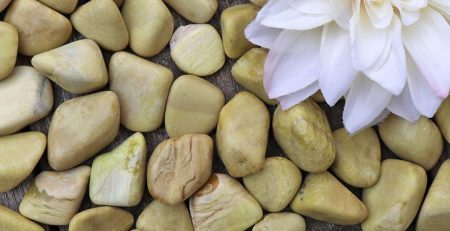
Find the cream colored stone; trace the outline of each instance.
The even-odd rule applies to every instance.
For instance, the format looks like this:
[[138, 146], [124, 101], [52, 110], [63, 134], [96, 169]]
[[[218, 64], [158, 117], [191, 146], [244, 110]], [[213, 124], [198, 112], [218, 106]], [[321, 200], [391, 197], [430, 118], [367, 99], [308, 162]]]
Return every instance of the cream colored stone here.
[[144, 194], [146, 161], [147, 148], [145, 138], [141, 133], [135, 133], [112, 151], [96, 157], [92, 165], [89, 190], [89, 195], [92, 202], [98, 205], [105, 205], [127, 207], [136, 206], [141, 200]]
[[53, 104], [53, 93], [50, 81], [40, 74], [38, 71], [31, 67], [25, 66], [16, 66], [10, 76], [0, 82], [0, 136], [14, 133], [46, 116], [52, 108]]
[[250, 93], [245, 91], [237, 94], [223, 107], [220, 113], [216, 134], [216, 142], [219, 155], [230, 175], [234, 177], [241, 177], [250, 175], [258, 171], [263, 167], [265, 158], [269, 132], [270, 120], [270, 115], [265, 105], [257, 97]]
[[316, 173], [324, 171], [330, 167], [335, 158], [335, 149], [331, 129], [325, 114], [317, 104], [311, 100], [306, 100], [285, 111], [283, 111], [279, 105], [275, 111], [272, 125], [274, 134], [276, 140], [283, 150], [293, 162], [303, 170]]
[[251, 0], [249, 1], [256, 5], [260, 7], [261, 7], [267, 3], [267, 0]]
[[72, 33], [72, 26], [69, 20], [59, 13], [35, 0], [14, 0], [8, 9], [4, 19], [7, 22], [15, 26], [19, 35], [19, 53], [28, 56], [32, 56], [39, 53], [44, 52], [63, 45], [70, 37]]
[[18, 50], [18, 39], [19, 41], [18, 33], [14, 26], [6, 22], [0, 21], [0, 50], [3, 52], [0, 52], [0, 80], [5, 78], [13, 71], [16, 61], [17, 54]]
[[0, 12], [1, 12], [8, 6], [11, 1], [12, 0], [0, 0]]
[[291, 204], [291, 209], [297, 213], [322, 221], [343, 225], [357, 224], [362, 222], [368, 216], [368, 211], [365, 205], [350, 191], [335, 178], [332, 174], [327, 171], [319, 173], [311, 173], [307, 175], [301, 189], [295, 197]]
[[336, 153], [335, 160], [331, 168], [331, 169], [336, 176], [345, 182], [355, 187], [365, 188], [371, 186], [377, 182], [379, 176], [381, 163], [381, 149], [378, 137], [374, 129], [370, 128], [365, 129], [352, 136], [343, 128], [333, 131], [333, 136], [336, 149]]
[[82, 201], [87, 188], [90, 172], [90, 166], [80, 166], [70, 170], [61, 172], [47, 171], [42, 172], [34, 179], [33, 183], [28, 189], [23, 199], [20, 204], [19, 210], [21, 214], [28, 218], [45, 224], [54, 225], [68, 225], [73, 216], [77, 213]]
[[79, 0], [39, 0], [42, 4], [46, 5], [49, 7], [54, 9], [55, 10], [65, 14], [71, 14], [75, 9], [77, 5], [78, 1]]
[[299, 189], [302, 181], [302, 176], [300, 171], [294, 163], [287, 159], [280, 157], [270, 157], [265, 160], [264, 165], [261, 170], [249, 176], [243, 177], [243, 182], [246, 188], [255, 199], [257, 200], [264, 210], [271, 212], [278, 212], [284, 209], [294, 197]]
[[407, 229], [416, 215], [420, 207], [426, 189], [427, 179], [427, 175], [423, 168], [415, 164], [405, 161], [393, 159], [387, 159], [382, 162], [380, 177], [377, 183], [373, 186], [363, 190], [363, 201], [370, 212], [368, 217], [362, 224], [362, 230], [375, 231], [379, 230], [382, 231], [388, 230], [395, 231], [402, 231]]
[[225, 60], [225, 56], [220, 35], [217, 32], [210, 24], [191, 24], [189, 25], [179, 27], [174, 33], [170, 43], [171, 57], [178, 67], [183, 71], [187, 73], [199, 76], [208, 76], [218, 71], [224, 64]]
[[437, 111], [435, 115], [435, 120], [440, 130], [440, 131], [448, 143], [449, 141], [450, 143], [450, 116], [447, 115], [450, 115], [450, 97], [448, 97], [448, 98], [444, 100]]
[[173, 79], [173, 75], [170, 69], [160, 65], [151, 62], [126, 52], [117, 52], [111, 58], [109, 66], [110, 80], [110, 90], [117, 94], [120, 102], [121, 118], [121, 123], [127, 128], [132, 131], [149, 132], [156, 130], [162, 125], [167, 98]]
[[20, 215], [20, 214], [4, 206], [0, 205], [0, 230], [5, 231], [25, 231], [23, 230], [30, 231], [44, 231], [44, 228], [37, 224]]
[[390, 115], [390, 116], [378, 125], [381, 138], [388, 148], [401, 158], [412, 162], [422, 166], [426, 170], [430, 170], [437, 162], [443, 151], [443, 140], [439, 129], [434, 122], [430, 119], [422, 117], [414, 123], [411, 123], [405, 119], [393, 114]]
[[101, 48], [113, 51], [118, 51], [123, 49], [128, 45], [129, 37], [125, 22], [124, 21], [116, 4], [110, 0], [92, 0], [87, 3], [77, 8], [75, 12], [71, 16], [71, 21], [75, 29], [85, 36], [97, 42]]
[[131, 1], [126, 1], [121, 11], [129, 32], [130, 38], [130, 48], [140, 56], [149, 57], [159, 54], [165, 47], [171, 38], [174, 28], [174, 20], [169, 10], [161, 0], [135, 0]]
[[186, 134], [207, 134], [216, 128], [220, 111], [225, 102], [224, 95], [221, 90], [208, 81], [192, 75], [185, 75], [177, 78], [171, 88], [168, 99], [165, 115], [165, 127], [169, 136], [174, 137]]
[[133, 215], [127, 211], [122, 209], [111, 207], [106, 206], [102, 207], [99, 207], [88, 209], [79, 213], [74, 216], [70, 222], [69, 226], [69, 230], [72, 231], [128, 231], [132, 227], [134, 220]]
[[252, 231], [276, 231], [280, 230], [287, 231], [306, 231], [306, 225], [305, 221], [302, 216], [294, 213], [283, 212], [281, 213], [272, 213], [268, 214], [259, 222], [253, 227]]
[[266, 103], [270, 105], [276, 105], [277, 101], [274, 99], [269, 99], [263, 85], [264, 71], [264, 66], [265, 60], [267, 56], [267, 51], [261, 48], [252, 48], [241, 57], [233, 66], [231, 72], [234, 80], [244, 87], [249, 91], [256, 95], [262, 100]]
[[94, 41], [89, 39], [82, 40], [79, 40], [43, 53], [41, 53], [33, 57], [31, 61], [33, 66], [39, 71], [64, 89], [69, 92], [77, 94], [83, 94], [97, 90], [105, 86], [108, 81], [108, 75], [105, 63], [100, 49]]
[[147, 170], [147, 183], [150, 194], [156, 199], [172, 205], [181, 203], [188, 198], [203, 185], [208, 179], [211, 173], [212, 165], [213, 141], [209, 136], [201, 134], [191, 134], [165, 140], [157, 146], [150, 158]]
[[417, 222], [416, 227], [416, 231], [427, 231], [425, 230], [442, 231], [450, 229], [450, 159], [447, 159], [440, 167], [438, 172], [430, 188], [420, 211]]
[[205, 185], [190, 198], [189, 206], [195, 231], [219, 231], [223, 230], [232, 231], [236, 231], [245, 230], [253, 225], [261, 219], [263, 215], [263, 211], [258, 203], [244, 188], [238, 181], [227, 175], [223, 174], [213, 174]]
[[72, 99], [65, 102], [58, 107], [53, 115], [48, 134], [48, 160], [51, 167], [56, 170], [63, 170], [71, 168], [80, 164], [94, 155], [113, 141], [118, 133], [120, 122], [119, 102], [117, 96], [112, 92], [106, 91]]
[[218, 8], [218, 0], [192, 0], [188, 1], [184, 0], [164, 0], [164, 2], [170, 6], [178, 13], [188, 20], [195, 23], [205, 23], [209, 21], [214, 15]]
[[320, 90], [318, 91], [310, 97], [316, 102], [319, 103], [324, 103], [326, 102], [324, 97], [321, 91]]
[[141, 231], [158, 231], [162, 230], [167, 231], [193, 231], [193, 228], [189, 212], [184, 203], [182, 203], [175, 205], [170, 205], [154, 200], [149, 204], [139, 216], [137, 220], [136, 227]]

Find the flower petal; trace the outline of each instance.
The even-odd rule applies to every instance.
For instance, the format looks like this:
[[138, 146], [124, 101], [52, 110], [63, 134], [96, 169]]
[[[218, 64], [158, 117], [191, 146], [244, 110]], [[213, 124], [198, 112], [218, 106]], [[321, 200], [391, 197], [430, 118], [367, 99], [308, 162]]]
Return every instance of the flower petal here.
[[429, 0], [429, 4], [435, 9], [443, 14], [447, 19], [448, 20], [450, 20], [450, 1], [446, 0]]
[[318, 91], [319, 87], [319, 85], [317, 81], [310, 85], [305, 88], [291, 94], [279, 97], [278, 100], [282, 109], [286, 110], [302, 101], [306, 99]]
[[352, 0], [329, 0], [332, 10], [332, 15], [336, 23], [341, 27], [346, 30], [349, 30], [350, 26], [350, 21], [353, 13], [352, 8]]
[[313, 14], [330, 14], [332, 11], [329, 0], [304, 0], [300, 1], [296, 0], [289, 0], [289, 5], [296, 10], [302, 12], [302, 13]]
[[412, 123], [418, 120], [420, 116], [420, 113], [416, 108], [411, 97], [410, 91], [408, 86], [406, 86], [400, 95], [392, 97], [391, 101], [388, 106], [387, 108], [393, 113], [397, 115], [406, 119], [407, 120]]
[[323, 25], [328, 23], [333, 20], [332, 14], [310, 14], [302, 13], [292, 8], [289, 8], [271, 16], [264, 18], [261, 22], [262, 25], [269, 27], [291, 30], [308, 30], [319, 27]]
[[392, 6], [391, 1], [385, 0], [380, 1], [374, 0], [365, 0], [365, 8], [372, 24], [375, 28], [380, 29], [386, 28], [386, 27], [390, 25], [393, 15], [394, 15]]
[[402, 22], [405, 25], [410, 25], [416, 22], [420, 17], [420, 9], [421, 9], [427, 6], [427, 0], [391, 0], [392, 4], [399, 10]]

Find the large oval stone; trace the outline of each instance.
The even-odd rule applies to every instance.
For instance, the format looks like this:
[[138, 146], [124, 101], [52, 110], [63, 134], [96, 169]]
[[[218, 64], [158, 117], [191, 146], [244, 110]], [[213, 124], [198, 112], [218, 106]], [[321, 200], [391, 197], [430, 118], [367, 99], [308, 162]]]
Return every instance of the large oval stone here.
[[98, 207], [85, 210], [75, 215], [70, 222], [69, 226], [69, 230], [72, 231], [129, 231], [134, 221], [133, 215], [129, 212], [125, 210], [117, 208], [105, 206], [103, 207]]
[[0, 230], [9, 231], [44, 231], [44, 228], [32, 221], [22, 216], [18, 213], [4, 206], [0, 205]]
[[0, 21], [0, 50], [2, 51], [0, 54], [0, 80], [8, 76], [13, 70], [16, 63], [16, 59], [18, 50], [18, 41], [19, 43], [18, 32], [14, 26], [6, 22]]
[[193, 231], [192, 223], [189, 212], [184, 203], [182, 203], [175, 205], [171, 205], [154, 200], [145, 208], [139, 216], [136, 223], [136, 227], [141, 231], [160, 231], [164, 230], [171, 231], [169, 230], [180, 231]]

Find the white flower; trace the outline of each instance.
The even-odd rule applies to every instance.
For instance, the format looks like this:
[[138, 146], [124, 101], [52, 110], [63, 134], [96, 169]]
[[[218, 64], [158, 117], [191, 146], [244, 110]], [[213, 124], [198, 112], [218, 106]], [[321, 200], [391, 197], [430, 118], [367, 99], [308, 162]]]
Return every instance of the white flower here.
[[270, 49], [265, 66], [264, 86], [270, 98], [277, 98], [283, 109], [287, 109], [307, 98], [320, 89], [329, 105], [333, 106], [343, 95], [346, 99], [343, 118], [344, 124], [348, 131], [353, 133], [379, 122], [390, 112], [394, 113], [412, 122], [423, 116], [432, 117], [443, 100], [448, 96], [450, 88], [450, 26], [446, 18], [450, 19], [450, 0], [269, 0], [246, 30], [246, 37], [254, 43]]

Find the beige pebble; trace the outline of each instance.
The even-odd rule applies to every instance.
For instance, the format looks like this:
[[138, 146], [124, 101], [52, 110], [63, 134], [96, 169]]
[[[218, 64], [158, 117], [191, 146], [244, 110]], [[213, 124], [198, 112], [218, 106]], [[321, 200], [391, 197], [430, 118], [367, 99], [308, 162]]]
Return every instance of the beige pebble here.
[[208, 24], [189, 24], [191, 25], [181, 26], [176, 29], [170, 42], [171, 57], [178, 67], [183, 71], [190, 74], [200, 76], [208, 76], [218, 71], [225, 63], [225, 57], [221, 38], [215, 28]]
[[31, 61], [33, 66], [39, 71], [64, 89], [69, 92], [77, 94], [83, 94], [97, 90], [105, 86], [108, 81], [108, 75], [105, 63], [100, 49], [94, 41], [89, 39], [82, 40], [79, 40], [43, 53], [41, 53], [33, 57]]
[[435, 120], [442, 134], [447, 142], [450, 142], [450, 117], [447, 115], [450, 115], [450, 97], [447, 98], [447, 99], [443, 101], [441, 105], [435, 115]]
[[311, 173], [307, 175], [300, 189], [291, 204], [291, 208], [294, 212], [322, 221], [343, 225], [357, 224], [362, 222], [368, 216], [368, 211], [365, 205], [350, 191], [331, 174], [327, 171], [319, 173]]
[[111, 58], [109, 66], [110, 80], [110, 90], [117, 94], [120, 102], [121, 118], [121, 123], [128, 129], [133, 131], [148, 132], [154, 131], [160, 127], [163, 121], [167, 98], [173, 79], [173, 75], [171, 70], [163, 66], [151, 62], [126, 52], [117, 52]]
[[278, 212], [284, 209], [294, 197], [299, 189], [302, 181], [302, 176], [300, 171], [294, 163], [287, 159], [280, 157], [270, 157], [265, 160], [264, 165], [261, 170], [253, 174], [243, 178], [243, 182], [246, 188], [259, 203], [264, 210], [271, 212]]
[[149, 57], [159, 54], [165, 47], [171, 38], [174, 28], [174, 20], [169, 10], [161, 0], [135, 0], [131, 1], [126, 1], [121, 11], [129, 32], [130, 38], [130, 48], [140, 56]]
[[212, 165], [213, 141], [209, 136], [200, 134], [193, 135], [189, 134], [174, 138], [169, 139], [159, 144], [153, 152], [148, 163], [147, 174], [147, 183], [150, 194], [156, 199], [169, 204], [177, 204], [181, 203], [188, 198], [204, 184], [208, 179], [211, 173]]
[[113, 141], [117, 135], [120, 123], [119, 101], [115, 93], [108, 91], [97, 93], [72, 99], [65, 102], [58, 107], [53, 115], [50, 126], [48, 136], [48, 160], [51, 167], [56, 170], [63, 170], [71, 168], [80, 164], [94, 155]]
[[188, 1], [184, 0], [164, 0], [164, 2], [173, 8], [177, 13], [181, 15], [188, 20], [195, 23], [205, 23], [209, 21], [214, 15], [217, 10], [218, 6], [218, 0], [192, 0]]
[[170, 90], [165, 115], [165, 127], [169, 136], [172, 137], [188, 134], [207, 134], [216, 128], [220, 111], [225, 102], [224, 95], [221, 90], [208, 81], [198, 77], [190, 75], [185, 75], [177, 78], [174, 82]]
[[16, 66], [9, 77], [0, 81], [0, 136], [14, 133], [48, 115], [53, 105], [53, 93], [50, 81], [33, 68], [26, 66]]
[[244, 188], [238, 181], [227, 175], [223, 174], [213, 174], [205, 185], [190, 198], [189, 207], [193, 222], [194, 230], [199, 231], [219, 231], [223, 230], [232, 231], [236, 231], [245, 230], [259, 221], [263, 215], [263, 211], [258, 203]]
[[72, 218], [78, 211], [87, 188], [90, 172], [90, 166], [80, 166], [70, 170], [57, 172], [53, 171], [45, 171], [36, 176], [32, 184], [28, 189], [23, 199], [20, 204], [19, 210], [21, 214], [28, 218], [45, 224], [54, 225], [68, 225]]
[[222, 11], [221, 18], [220, 18], [223, 43], [224, 50], [226, 55], [230, 58], [235, 59], [240, 57], [246, 52], [255, 46], [246, 39], [244, 32], [245, 28], [254, 20], [259, 9], [258, 7], [252, 4], [240, 4], [228, 8]]
[[270, 120], [270, 115], [264, 103], [251, 93], [243, 91], [237, 94], [223, 107], [220, 113], [216, 134], [216, 142], [219, 155], [230, 175], [234, 177], [243, 177], [255, 173], [263, 167], [265, 158], [269, 132]]
[[92, 0], [87, 3], [77, 8], [75, 12], [71, 16], [71, 21], [75, 29], [85, 36], [97, 42], [101, 48], [113, 51], [118, 51], [123, 49], [128, 45], [129, 37], [125, 22], [124, 21], [116, 4], [110, 0]]
[[381, 139], [386, 145], [386, 146], [402, 159], [410, 161], [421, 166], [426, 170], [430, 170], [437, 162], [443, 151], [443, 140], [439, 129], [434, 122], [430, 119], [422, 117], [414, 123], [407, 122], [407, 120], [393, 114], [390, 115], [390, 116], [378, 125]]
[[30, 231], [44, 231], [44, 228], [32, 221], [22, 216], [18, 213], [2, 205], [0, 205], [0, 230], [5, 231], [25, 231], [23, 230]]
[[400, 231], [406, 230], [412, 222], [418, 211], [426, 190], [427, 176], [423, 168], [415, 164], [405, 161], [393, 159], [387, 159], [382, 162], [380, 177], [377, 183], [373, 186], [363, 190], [363, 201], [370, 212], [368, 217], [362, 224], [362, 230], [378, 230], [383, 231], [385, 230]]
[[324, 171], [330, 167], [335, 158], [335, 149], [331, 129], [325, 114], [317, 104], [311, 100], [306, 100], [298, 104], [288, 110], [283, 111], [279, 105], [275, 111], [272, 125], [275, 138], [282, 149], [293, 162], [303, 170], [316, 173]]
[[1, 12], [8, 6], [11, 1], [12, 0], [0, 0], [0, 12]]
[[316, 102], [319, 103], [324, 103], [326, 102], [324, 97], [321, 91], [320, 90], [318, 91], [310, 97]]
[[16, 59], [18, 50], [18, 33], [14, 26], [6, 22], [0, 21], [0, 50], [2, 51], [0, 54], [0, 80], [6, 78], [13, 70], [16, 63]]
[[264, 65], [267, 55], [267, 51], [261, 48], [252, 48], [241, 57], [239, 59], [233, 66], [231, 72], [234, 80], [244, 87], [249, 91], [256, 95], [262, 100], [266, 103], [270, 105], [276, 105], [277, 101], [274, 99], [269, 99], [263, 85], [264, 71]]
[[141, 231], [158, 231], [162, 230], [167, 231], [193, 231], [193, 228], [189, 212], [184, 203], [182, 203], [175, 205], [171, 205], [167, 204], [154, 200], [149, 204], [139, 216], [137, 220], [136, 227]]
[[64, 14], [71, 14], [75, 9], [77, 5], [78, 1], [79, 0], [39, 0], [42, 4], [46, 5], [51, 8]]
[[267, 3], [267, 0], [251, 0], [249, 1], [256, 5], [260, 7], [261, 7]]
[[416, 226], [416, 230], [419, 231], [434, 230], [432, 231], [447, 230], [450, 228], [450, 159], [447, 159], [440, 167], [438, 173], [437, 173], [425, 199], [419, 214]]
[[279, 213], [272, 213], [265, 215], [266, 216], [253, 227], [252, 231], [276, 231], [280, 230], [287, 231], [306, 231], [306, 224], [304, 218], [298, 214], [286, 212]]
[[37, 164], [45, 150], [46, 144], [46, 136], [40, 132], [27, 132], [6, 136], [0, 136], [0, 160], [1, 158], [0, 167], [0, 192], [5, 192], [14, 188], [29, 176]]
[[144, 193], [146, 161], [147, 148], [145, 138], [141, 133], [135, 133], [112, 151], [96, 157], [92, 165], [89, 189], [89, 195], [92, 202], [98, 205], [105, 205], [125, 207], [135, 206], [140, 203]]
[[9, 7], [4, 19], [4, 21], [9, 23], [15, 26], [19, 35], [19, 53], [28, 56], [32, 56], [39, 53], [44, 52], [63, 45], [70, 37], [72, 33], [72, 26], [69, 20], [59, 13], [35, 0], [14, 0]]
[[70, 222], [69, 226], [69, 230], [72, 231], [128, 231], [133, 224], [134, 220], [133, 215], [127, 211], [122, 209], [111, 207], [106, 206], [102, 207], [99, 207], [88, 209], [79, 213], [74, 216]]
[[365, 129], [352, 136], [343, 128], [333, 131], [333, 136], [336, 149], [336, 153], [335, 160], [331, 168], [334, 174], [343, 181], [355, 187], [365, 188], [371, 186], [377, 182], [380, 173], [381, 157], [381, 149], [378, 137], [374, 129], [370, 128]]

